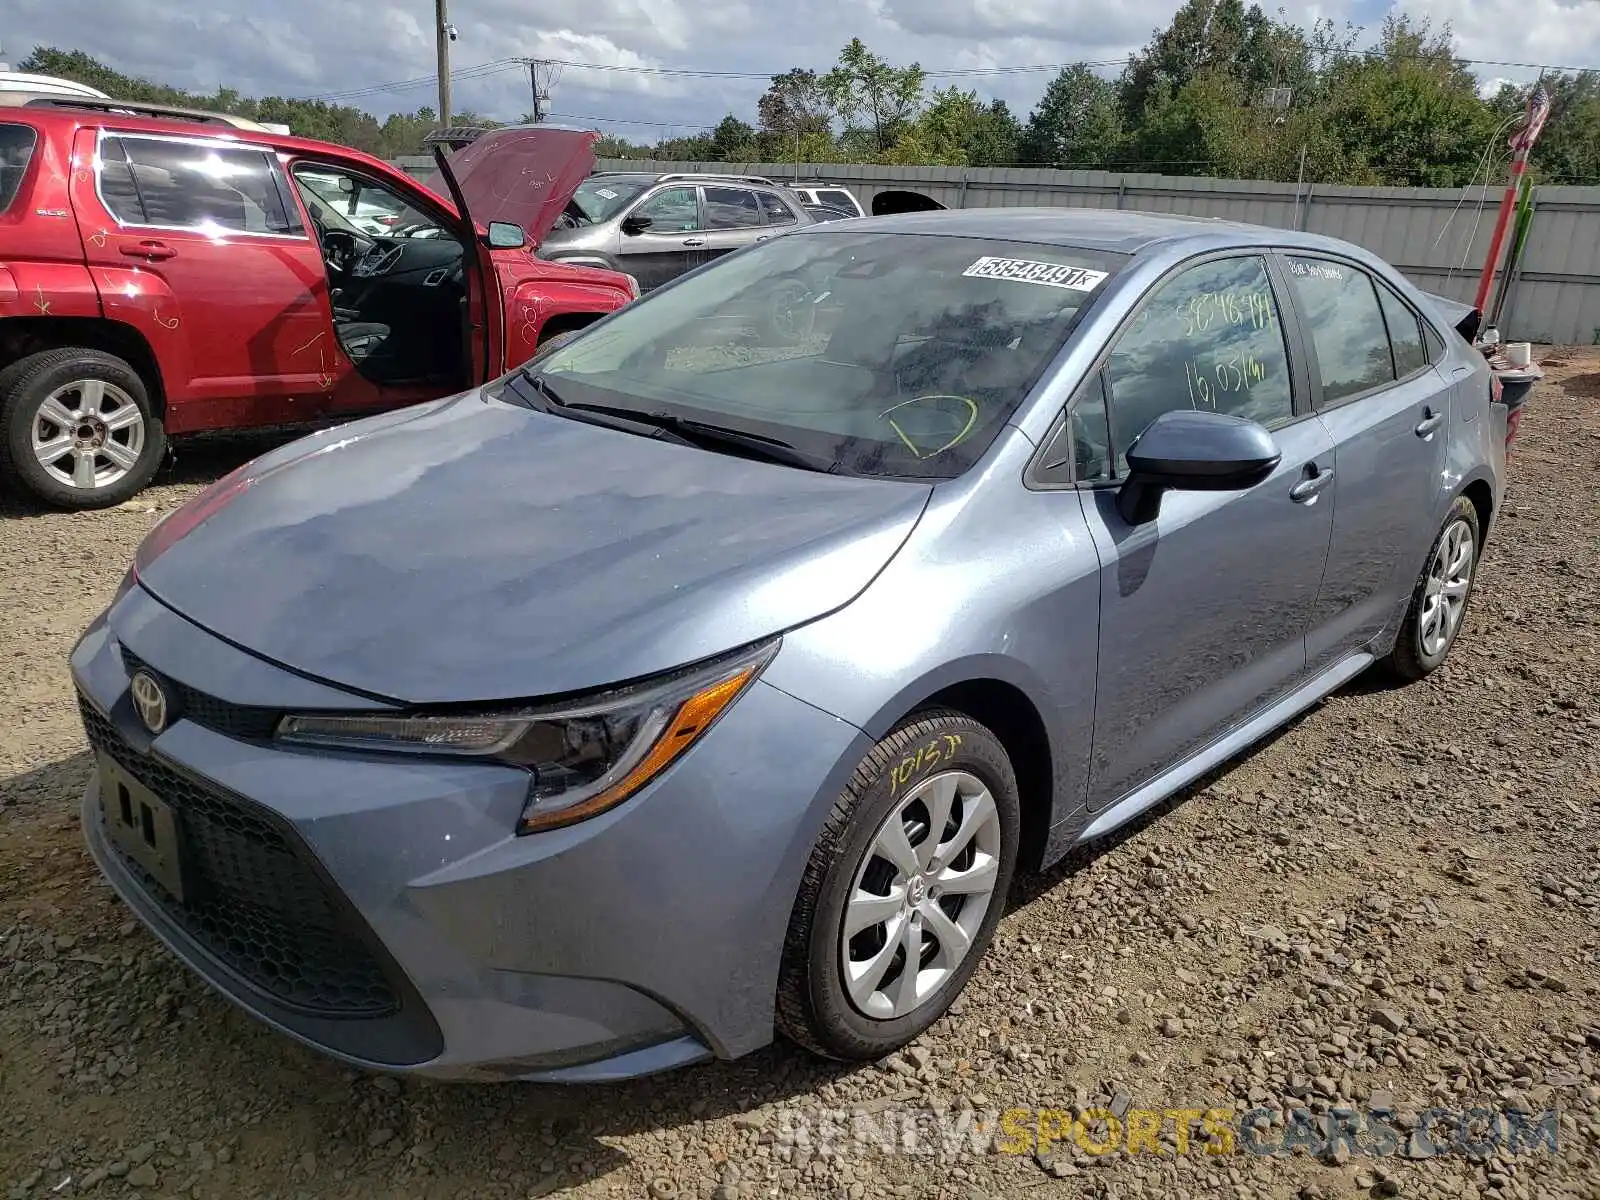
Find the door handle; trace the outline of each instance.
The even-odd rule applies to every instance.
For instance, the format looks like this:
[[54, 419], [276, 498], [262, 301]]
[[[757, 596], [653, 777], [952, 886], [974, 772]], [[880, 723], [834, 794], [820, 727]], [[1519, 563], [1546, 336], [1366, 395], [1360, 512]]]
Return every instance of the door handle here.
[[764, 241], [769, 239], [771, 235], [767, 235], [758, 235], [754, 240], [758, 242]]
[[1331, 467], [1317, 471], [1314, 464], [1308, 464], [1307, 471], [1317, 472], [1306, 477], [1291, 490], [1290, 497], [1294, 502], [1304, 504], [1310, 503], [1323, 490], [1332, 483], [1335, 470]]
[[684, 240], [682, 243], [683, 246], [689, 248], [702, 247], [706, 241], [702, 238], [690, 238]]
[[133, 244], [125, 244], [120, 247], [120, 251], [124, 256], [143, 258], [153, 261], [160, 261], [174, 258], [177, 252], [164, 243], [152, 240], [148, 240]]
[[1415, 428], [1416, 435], [1423, 438], [1429, 437], [1440, 425], [1444, 421], [1443, 413], [1435, 413], [1430, 407], [1425, 409], [1425, 414], [1423, 419]]

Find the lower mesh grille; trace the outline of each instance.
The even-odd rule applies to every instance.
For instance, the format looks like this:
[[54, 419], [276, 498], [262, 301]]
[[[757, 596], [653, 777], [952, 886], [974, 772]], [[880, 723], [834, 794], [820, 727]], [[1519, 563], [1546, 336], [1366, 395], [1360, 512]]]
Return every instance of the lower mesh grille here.
[[185, 901], [180, 903], [113, 841], [107, 842], [168, 916], [214, 957], [287, 1009], [325, 1017], [382, 1017], [399, 1011], [400, 999], [377, 955], [333, 896], [288, 824], [259, 806], [134, 750], [105, 716], [80, 696], [80, 710], [89, 741], [170, 806], [180, 824], [185, 869]]

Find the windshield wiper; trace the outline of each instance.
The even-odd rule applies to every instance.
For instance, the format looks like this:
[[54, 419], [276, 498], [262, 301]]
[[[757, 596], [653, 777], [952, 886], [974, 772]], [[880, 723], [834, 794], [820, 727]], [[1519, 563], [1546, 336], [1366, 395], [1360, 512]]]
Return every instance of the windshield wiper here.
[[824, 473], [834, 471], [833, 461], [815, 456], [779, 439], [704, 422], [669, 413], [563, 400], [543, 376], [524, 372], [518, 375], [541, 395], [544, 410], [634, 432], [650, 430], [677, 443], [715, 450], [739, 450], [749, 457]]

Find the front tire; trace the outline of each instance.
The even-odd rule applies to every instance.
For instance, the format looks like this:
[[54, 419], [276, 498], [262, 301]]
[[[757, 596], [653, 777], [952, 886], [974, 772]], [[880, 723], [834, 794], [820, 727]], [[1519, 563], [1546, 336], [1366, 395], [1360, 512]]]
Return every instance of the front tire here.
[[159, 468], [167, 444], [162, 425], [154, 414], [143, 379], [125, 360], [101, 351], [83, 348], [65, 348], [37, 353], [12, 365], [4, 374], [10, 385], [0, 395], [0, 478], [56, 508], [81, 510], [109, 507], [125, 501], [145, 487]]
[[1383, 662], [1390, 674], [1404, 681], [1418, 681], [1442, 666], [1462, 629], [1475, 579], [1481, 543], [1481, 530], [1476, 508], [1467, 497], [1456, 497], [1428, 555], [1394, 648]]
[[778, 1027], [790, 1039], [824, 1058], [859, 1061], [881, 1058], [913, 1041], [943, 1015], [983, 956], [1001, 917], [1015, 865], [1020, 829], [1020, 807], [1014, 771], [1002, 744], [987, 728], [961, 713], [936, 709], [904, 721], [866, 755], [836, 802], [810, 857], [791, 916], [781, 967], [776, 1007]]

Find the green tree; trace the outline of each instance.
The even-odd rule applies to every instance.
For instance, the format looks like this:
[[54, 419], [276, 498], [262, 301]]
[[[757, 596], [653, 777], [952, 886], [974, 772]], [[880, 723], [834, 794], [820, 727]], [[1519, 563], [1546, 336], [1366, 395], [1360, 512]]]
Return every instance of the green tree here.
[[815, 71], [796, 68], [772, 78], [771, 85], [758, 101], [757, 114], [760, 131], [790, 138], [807, 134], [831, 134], [834, 113], [833, 106]]
[[710, 147], [712, 156], [716, 161], [735, 162], [748, 162], [757, 160], [760, 153], [755, 128], [730, 113], [715, 127], [710, 136]]
[[1055, 165], [1078, 168], [1093, 168], [1115, 160], [1123, 143], [1123, 124], [1116, 87], [1081, 62], [1063, 70], [1049, 84], [1023, 130], [1019, 151], [1020, 160], [1031, 165]]
[[1397, 186], [1455, 187], [1468, 184], [1504, 149], [1492, 146], [1497, 122], [1494, 109], [1479, 96], [1476, 78], [1454, 56], [1449, 25], [1434, 29], [1428, 20], [1417, 22], [1403, 15], [1392, 15], [1384, 21], [1377, 46], [1371, 54], [1345, 57], [1329, 66], [1324, 81], [1323, 119], [1330, 133], [1342, 143], [1351, 163], [1378, 183]]
[[[1532, 169], [1536, 182], [1555, 184], [1588, 184], [1600, 182], [1600, 72], [1590, 71], [1544, 77], [1543, 82], [1550, 96], [1550, 111], [1542, 132], [1532, 151]], [[1525, 111], [1530, 86], [1506, 85], [1496, 95], [1490, 105], [1502, 125], [1520, 120]]]
[[869, 51], [859, 38], [853, 38], [841, 52], [837, 65], [818, 80], [821, 91], [848, 126], [868, 136], [876, 154], [890, 150], [922, 106], [925, 73], [918, 63], [899, 68]]

